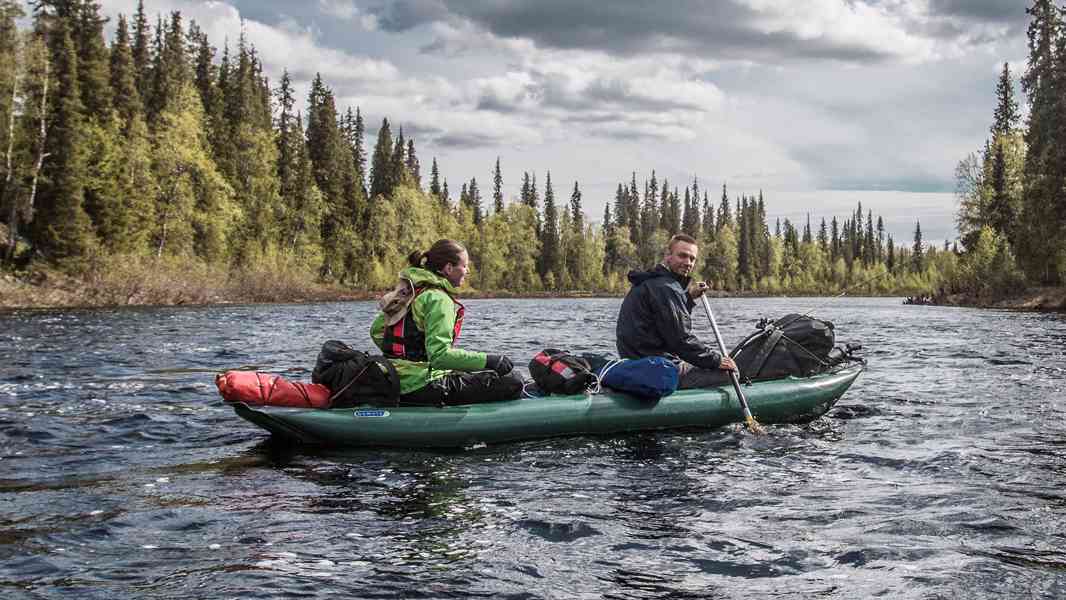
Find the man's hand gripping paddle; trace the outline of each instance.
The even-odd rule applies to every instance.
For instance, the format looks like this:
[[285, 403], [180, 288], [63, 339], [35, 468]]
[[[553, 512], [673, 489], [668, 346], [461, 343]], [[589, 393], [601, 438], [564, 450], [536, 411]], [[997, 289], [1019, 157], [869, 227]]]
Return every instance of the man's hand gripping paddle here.
[[[761, 434], [766, 433], [764, 429], [755, 419], [750, 410], [745, 396], [741, 388], [739, 380], [738, 371], [730, 370], [729, 373], [735, 391], [739, 400], [744, 418], [745, 424], [750, 431], [755, 434]], [[711, 323], [712, 329], [722, 357], [729, 356], [726, 350], [719, 331], [716, 321], [705, 294], [701, 294], [700, 297], [704, 308]]]

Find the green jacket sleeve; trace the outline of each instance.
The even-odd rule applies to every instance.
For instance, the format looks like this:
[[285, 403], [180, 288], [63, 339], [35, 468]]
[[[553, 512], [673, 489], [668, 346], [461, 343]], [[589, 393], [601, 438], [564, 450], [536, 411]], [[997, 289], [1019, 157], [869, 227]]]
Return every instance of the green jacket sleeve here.
[[429, 364], [433, 369], [448, 370], [475, 371], [485, 369], [486, 353], [464, 350], [453, 347], [453, 332], [456, 319], [456, 304], [445, 292], [437, 290], [427, 290], [418, 297], [414, 305], [415, 317], [422, 321]]
[[384, 335], [384, 327], [385, 319], [384, 314], [379, 312], [378, 314], [372, 323], [370, 332], [373, 343], [378, 347], [379, 351], [385, 351], [382, 346]]

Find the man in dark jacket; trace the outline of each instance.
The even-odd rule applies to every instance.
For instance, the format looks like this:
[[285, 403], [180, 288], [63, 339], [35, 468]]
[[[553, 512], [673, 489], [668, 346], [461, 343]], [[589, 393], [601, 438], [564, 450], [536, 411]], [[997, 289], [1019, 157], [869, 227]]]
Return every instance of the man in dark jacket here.
[[690, 235], [678, 234], [671, 238], [662, 262], [653, 269], [645, 272], [631, 271], [628, 277], [633, 286], [624, 299], [620, 309], [616, 327], [616, 344], [620, 356], [624, 358], [640, 358], [648, 356], [666, 356], [678, 364], [680, 371], [679, 389], [721, 385], [728, 382], [727, 370], [736, 370], [736, 365], [729, 356], [722, 357], [710, 347], [700, 342], [691, 332], [691, 313], [698, 297], [707, 289], [703, 282], [693, 283], [690, 276], [699, 251], [696, 242]]

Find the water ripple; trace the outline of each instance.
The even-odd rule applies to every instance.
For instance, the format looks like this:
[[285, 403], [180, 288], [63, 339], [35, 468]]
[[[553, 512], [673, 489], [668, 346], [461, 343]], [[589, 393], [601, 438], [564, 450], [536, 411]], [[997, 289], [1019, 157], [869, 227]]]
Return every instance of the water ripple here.
[[[1066, 321], [1061, 315], [902, 306], [895, 299], [715, 299], [716, 313], [726, 340], [742, 340], [756, 320], [824, 305], [818, 314], [835, 322], [839, 340], [863, 342], [871, 368], [827, 416], [806, 425], [771, 426], [767, 436], [753, 437], [740, 427], [544, 440], [447, 452], [301, 448], [275, 444], [219, 402], [211, 379], [214, 371], [242, 366], [306, 379], [321, 341], [338, 338], [366, 348], [373, 302], [0, 313], [0, 577], [6, 598], [136, 597], [613, 598], [800, 597], [985, 598], [1054, 598], [1066, 596]], [[507, 353], [520, 366], [544, 346], [613, 354], [613, 326], [620, 299], [469, 301], [463, 346]], [[711, 328], [695, 318], [696, 333], [707, 338]]]

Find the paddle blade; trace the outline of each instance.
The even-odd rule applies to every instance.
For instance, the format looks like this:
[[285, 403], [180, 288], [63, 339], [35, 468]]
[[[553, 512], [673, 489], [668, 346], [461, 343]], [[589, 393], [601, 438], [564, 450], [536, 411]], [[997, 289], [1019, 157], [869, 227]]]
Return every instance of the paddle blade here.
[[746, 418], [745, 425], [753, 434], [760, 435], [766, 434], [766, 430], [757, 422], [753, 416], [749, 414]]

